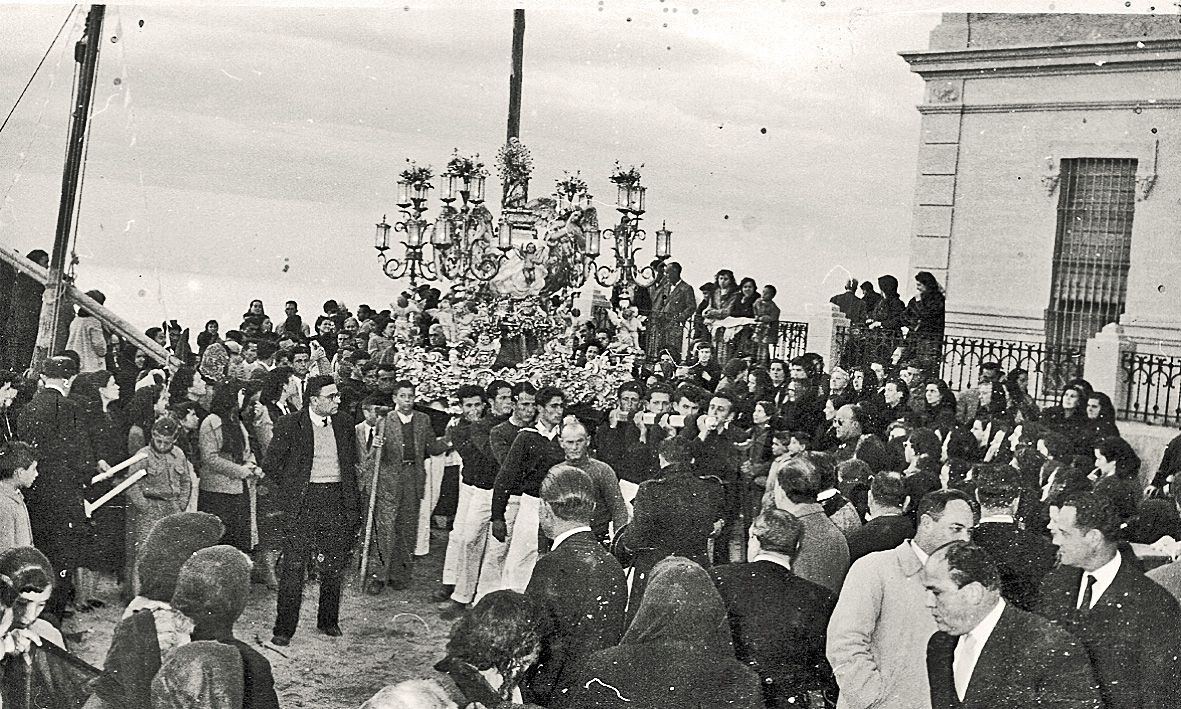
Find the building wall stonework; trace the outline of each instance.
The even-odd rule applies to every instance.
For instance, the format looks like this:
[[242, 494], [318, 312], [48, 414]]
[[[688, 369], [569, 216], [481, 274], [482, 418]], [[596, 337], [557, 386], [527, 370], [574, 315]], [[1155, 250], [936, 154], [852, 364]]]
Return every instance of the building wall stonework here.
[[1181, 223], [1177, 218], [1181, 179], [1181, 26], [1175, 19], [1132, 15], [1006, 15], [947, 14], [931, 35], [930, 50], [902, 54], [925, 82], [911, 246], [911, 271], [932, 270], [948, 288], [948, 333], [1032, 340], [1043, 340], [1058, 217], [1060, 161], [1073, 158], [1136, 158], [1137, 186], [1125, 314], [1119, 319], [1127, 336], [1181, 352]]

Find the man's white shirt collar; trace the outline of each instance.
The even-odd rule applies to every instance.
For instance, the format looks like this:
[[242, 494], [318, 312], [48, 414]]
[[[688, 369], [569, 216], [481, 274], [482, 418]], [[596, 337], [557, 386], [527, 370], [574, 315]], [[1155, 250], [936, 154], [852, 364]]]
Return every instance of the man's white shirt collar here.
[[1076, 608], [1081, 603], [1087, 584], [1087, 574], [1094, 576], [1096, 580], [1092, 591], [1091, 608], [1093, 608], [1107, 588], [1111, 585], [1121, 566], [1121, 555], [1117, 550], [1112, 559], [1094, 571], [1088, 572], [1084, 570], [1080, 583], [1080, 587], [1076, 602]]
[[[985, 644], [994, 630], [1007, 604], [1001, 598], [990, 612], [970, 631], [959, 638], [953, 654], [953, 673], [960, 669], [966, 669], [970, 684], [972, 675]], [[965, 640], [971, 640], [970, 646]]]
[[328, 421], [330, 420], [330, 417], [320, 415], [310, 410], [309, 407], [309, 416], [313, 424], [317, 426], [326, 426]]
[[908, 539], [907, 542], [912, 550], [920, 562], [924, 567], [929, 558], [929, 554], [925, 552], [915, 543], [913, 539]]
[[403, 425], [409, 425], [413, 419], [413, 412], [410, 414], [404, 414], [399, 411], [395, 410], [397, 416]]
[[588, 526], [581, 526], [566, 531], [558, 535], [553, 542], [552, 549], [556, 549], [561, 543], [571, 536], [580, 532], [592, 532], [591, 528]]
[[1014, 517], [1010, 514], [998, 514], [996, 515], [988, 515], [983, 517], [978, 521], [981, 523], [990, 522], [1007, 523], [1011, 524], [1015, 523]]
[[791, 572], [791, 560], [789, 556], [781, 553], [766, 550], [762, 550], [754, 557], [753, 562], [765, 561], [779, 565]]

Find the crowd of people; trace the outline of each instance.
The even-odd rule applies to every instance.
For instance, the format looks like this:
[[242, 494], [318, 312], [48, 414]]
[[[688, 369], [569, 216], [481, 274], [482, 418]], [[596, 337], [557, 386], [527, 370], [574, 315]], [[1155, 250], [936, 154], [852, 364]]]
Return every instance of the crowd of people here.
[[[889, 332], [890, 351], [864, 347], [849, 369], [811, 352], [787, 361], [773, 357], [779, 317], [775, 288], [721, 270], [699, 301], [671, 262], [651, 287], [611, 299], [613, 309], [582, 324], [549, 313], [552, 336], [525, 343], [529, 328], [494, 333], [464, 326], [448, 297], [429, 287], [401, 294], [387, 311], [329, 301], [309, 324], [293, 300], [274, 321], [256, 299], [231, 331], [209, 320], [190, 347], [188, 330], [173, 320], [146, 332], [175, 358], [158, 364], [81, 309], [71, 323], [66, 348], [35, 372], [0, 372], [0, 622], [6, 673], [67, 656], [62, 619], [101, 606], [100, 579], [117, 580], [126, 607], [102, 668], [48, 684], [52, 707], [278, 707], [270, 662], [232, 633], [253, 581], [276, 592], [271, 647], [295, 643], [305, 585], [318, 581], [317, 632], [340, 637], [344, 579], [358, 566], [364, 594], [395, 598], [409, 589], [436, 529], [448, 537], [435, 599], [441, 619], [456, 621], [435, 669], [451, 677], [463, 706], [632, 707], [1164, 707], [1181, 706], [1172, 684], [1181, 664], [1181, 562], [1165, 563], [1181, 533], [1181, 495], [1169, 485], [1181, 465], [1181, 436], [1143, 485], [1140, 456], [1121, 435], [1110, 398], [1080, 378], [1064, 384], [1056, 405], [1042, 409], [1028, 390], [1028, 372], [985, 361], [972, 388], [955, 393], [939, 376], [943, 293], [930, 273], [917, 274], [914, 299], [903, 305], [894, 276], [876, 279], [882, 293], [853, 281], [833, 300], [857, 331]], [[406, 366], [408, 356], [436, 362], [516, 347], [516, 364], [540, 349], [571, 364], [559, 378], [494, 357], [486, 375], [459, 375], [448, 392]], [[434, 677], [386, 687], [364, 705], [370, 709], [456, 707]], [[628, 363], [624, 379], [604, 380], [605, 359]]]

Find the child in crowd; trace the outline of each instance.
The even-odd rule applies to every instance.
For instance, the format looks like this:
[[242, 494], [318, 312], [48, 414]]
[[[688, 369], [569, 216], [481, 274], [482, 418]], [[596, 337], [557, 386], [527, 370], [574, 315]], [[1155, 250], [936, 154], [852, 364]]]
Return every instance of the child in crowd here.
[[645, 329], [644, 318], [639, 315], [638, 309], [633, 305], [621, 303], [620, 312], [608, 311], [609, 318], [616, 329], [615, 342], [620, 344], [631, 350], [640, 350], [640, 333]]
[[167, 416], [156, 420], [152, 427], [150, 444], [139, 451], [146, 454], [146, 458], [132, 466], [128, 471], [129, 475], [145, 469], [147, 473], [140, 481], [128, 488], [126, 495], [126, 557], [128, 566], [126, 595], [133, 596], [137, 593], [137, 573], [135, 562], [140, 548], [155, 524], [165, 517], [188, 510], [193, 493], [195, 476], [193, 466], [179, 447], [175, 445], [181, 426], [172, 418]]
[[22, 491], [31, 486], [38, 476], [37, 465], [33, 447], [27, 443], [14, 441], [0, 446], [0, 550], [33, 545], [29, 516]]

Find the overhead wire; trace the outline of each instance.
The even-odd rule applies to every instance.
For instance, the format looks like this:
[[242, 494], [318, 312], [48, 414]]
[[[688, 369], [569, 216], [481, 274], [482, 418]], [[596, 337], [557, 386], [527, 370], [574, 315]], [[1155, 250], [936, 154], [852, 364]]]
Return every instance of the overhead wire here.
[[[69, 45], [64, 42], [58, 52], [58, 57], [50, 77], [50, 81], [46, 93], [46, 97], [37, 116], [32, 134], [24, 149], [20, 154], [20, 162], [14, 171], [12, 180], [5, 191], [3, 197], [0, 201], [0, 211], [4, 208], [11, 208], [9, 201], [12, 192], [23, 175], [23, 169], [31, 156], [31, 149], [40, 134], [45, 113], [53, 97], [53, 89], [56, 85], [59, 70]], [[12, 217], [16, 219], [15, 210]], [[69, 20], [72, 15], [67, 17], [67, 23]]]
[[63, 22], [35, 69], [18, 96], [14, 104], [2, 123], [0, 123], [0, 132], [2, 132], [9, 122], [33, 82], [36, 78], [45, 61], [60, 38], [66, 26], [77, 9], [79, 5], [74, 5]]

